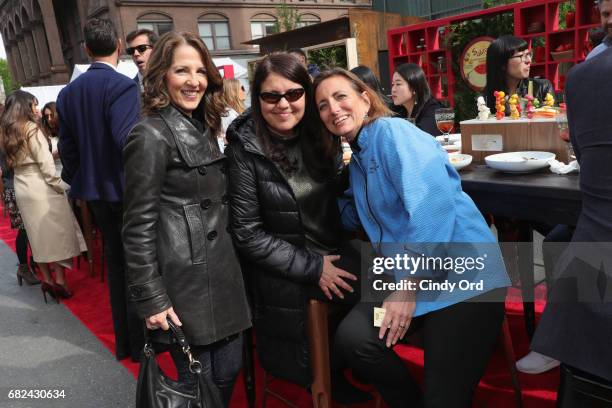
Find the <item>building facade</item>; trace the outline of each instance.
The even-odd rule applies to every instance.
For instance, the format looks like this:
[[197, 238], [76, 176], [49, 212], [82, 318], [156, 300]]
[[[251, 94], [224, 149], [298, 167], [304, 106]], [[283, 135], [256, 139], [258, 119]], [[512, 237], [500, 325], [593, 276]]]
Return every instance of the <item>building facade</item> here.
[[[138, 28], [149, 28], [161, 34], [171, 30], [197, 32], [215, 56], [229, 56], [236, 60], [250, 59], [259, 53], [258, 48], [242, 43], [273, 33], [277, 20], [277, 7], [282, 3], [278, 0], [232, 0], [226, 1], [200, 0], [0, 0], [0, 32], [4, 41], [9, 66], [15, 82], [23, 86], [61, 84], [67, 83], [74, 65], [88, 62], [84, 49], [82, 29], [87, 19], [95, 17], [108, 18], [115, 22], [120, 37], [124, 38], [127, 33]], [[349, 8], [371, 8], [371, 0], [286, 0], [286, 4], [298, 10], [299, 26], [314, 24], [347, 15]]]

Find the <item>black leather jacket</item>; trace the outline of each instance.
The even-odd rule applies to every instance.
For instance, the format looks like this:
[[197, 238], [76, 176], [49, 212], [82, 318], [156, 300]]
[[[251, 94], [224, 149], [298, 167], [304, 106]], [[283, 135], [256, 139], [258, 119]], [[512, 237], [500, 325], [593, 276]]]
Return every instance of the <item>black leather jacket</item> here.
[[170, 105], [156, 115], [144, 119], [130, 131], [123, 153], [126, 182], [124, 201], [124, 216], [123, 239], [126, 259], [129, 296], [135, 302], [139, 315], [144, 318], [160, 312], [172, 306], [183, 323], [183, 329], [190, 343], [198, 345], [207, 345], [250, 327], [250, 316], [241, 272], [228, 227], [229, 201], [226, 192], [226, 160], [207, 130], [203, 134], [176, 108]]
[[[316, 286], [322, 272], [323, 256], [307, 248], [299, 206], [291, 187], [273, 162], [265, 156], [262, 139], [256, 135], [254, 122], [248, 111], [233, 121], [226, 134], [229, 142], [225, 152], [228, 158], [230, 183], [231, 211], [231, 225], [235, 243], [238, 248], [254, 305], [254, 325], [257, 338], [257, 351], [263, 368], [272, 375], [306, 386], [311, 383], [310, 356], [305, 324], [307, 299], [305, 289], [307, 285]], [[341, 227], [327, 223], [327, 237], [337, 235]], [[336, 183], [330, 179], [327, 194], [336, 195]], [[338, 211], [334, 200], [335, 217], [339, 221]], [[321, 214], [321, 221], [329, 218]]]

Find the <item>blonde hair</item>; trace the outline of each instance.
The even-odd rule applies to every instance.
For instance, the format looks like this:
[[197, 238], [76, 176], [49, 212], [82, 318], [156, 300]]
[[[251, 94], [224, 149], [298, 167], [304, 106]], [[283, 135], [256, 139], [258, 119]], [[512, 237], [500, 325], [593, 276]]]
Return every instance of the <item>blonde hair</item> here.
[[245, 109], [244, 103], [240, 98], [240, 91], [242, 87], [241, 82], [237, 79], [223, 79], [223, 95], [226, 106], [234, 110], [240, 115]]

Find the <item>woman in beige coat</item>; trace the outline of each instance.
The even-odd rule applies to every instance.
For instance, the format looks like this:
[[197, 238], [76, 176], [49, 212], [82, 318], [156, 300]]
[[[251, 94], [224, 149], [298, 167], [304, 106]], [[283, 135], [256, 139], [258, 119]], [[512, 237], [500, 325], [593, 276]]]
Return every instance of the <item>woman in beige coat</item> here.
[[[45, 300], [47, 292], [57, 300], [71, 297], [72, 293], [67, 288], [64, 275], [64, 269], [71, 266], [71, 259], [87, 249], [86, 248], [81, 232], [64, 193], [61, 180], [56, 174], [54, 161], [49, 148], [49, 142], [37, 124], [37, 100], [32, 94], [22, 91], [15, 91], [7, 99], [4, 113], [0, 122], [0, 142], [6, 154], [8, 165], [14, 168], [14, 186], [16, 198], [28, 236], [33, 257], [39, 266], [43, 276], [42, 289]], [[54, 270], [55, 282], [50, 272], [50, 268]]]

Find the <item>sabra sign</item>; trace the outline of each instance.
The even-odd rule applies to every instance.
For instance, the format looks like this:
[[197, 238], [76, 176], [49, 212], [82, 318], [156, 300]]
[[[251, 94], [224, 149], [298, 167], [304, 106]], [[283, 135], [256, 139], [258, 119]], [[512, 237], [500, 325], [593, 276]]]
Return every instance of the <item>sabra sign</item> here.
[[463, 79], [470, 88], [478, 92], [482, 91], [486, 84], [486, 59], [488, 47], [495, 38], [483, 36], [476, 38], [469, 43], [464, 50], [459, 61], [460, 65], [459, 67]]

